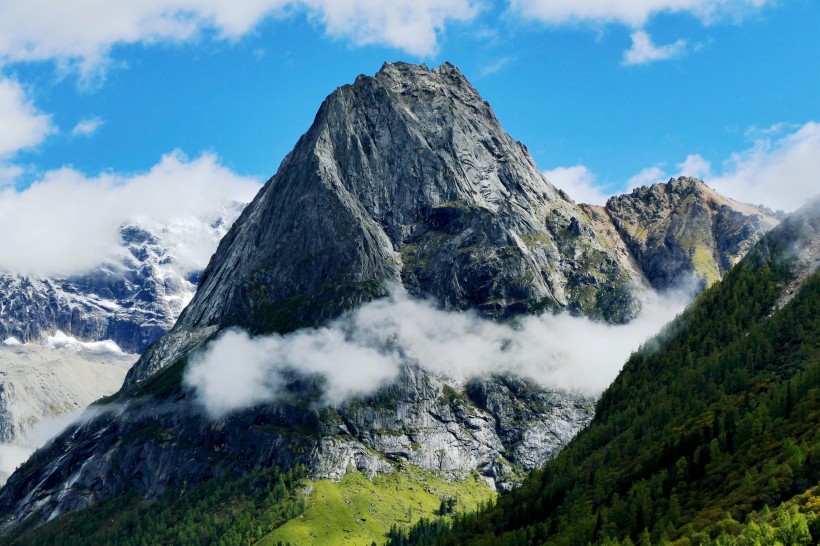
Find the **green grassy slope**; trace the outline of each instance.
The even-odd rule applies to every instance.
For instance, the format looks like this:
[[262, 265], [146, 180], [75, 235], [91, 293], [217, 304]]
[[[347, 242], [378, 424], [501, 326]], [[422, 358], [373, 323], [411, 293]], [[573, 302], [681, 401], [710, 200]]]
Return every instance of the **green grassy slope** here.
[[383, 542], [392, 525], [409, 526], [423, 517], [437, 517], [442, 500], [454, 499], [453, 510], [473, 511], [493, 500], [496, 494], [488, 485], [475, 475], [462, 473], [446, 476], [440, 473], [421, 470], [410, 466], [402, 466], [389, 475], [377, 475], [372, 481], [359, 472], [349, 473], [339, 482], [324, 480], [311, 482], [308, 487], [310, 492], [304, 502], [305, 511], [265, 537], [259, 544], [273, 546], [280, 542], [288, 542], [301, 545], [370, 545], [374, 541]]

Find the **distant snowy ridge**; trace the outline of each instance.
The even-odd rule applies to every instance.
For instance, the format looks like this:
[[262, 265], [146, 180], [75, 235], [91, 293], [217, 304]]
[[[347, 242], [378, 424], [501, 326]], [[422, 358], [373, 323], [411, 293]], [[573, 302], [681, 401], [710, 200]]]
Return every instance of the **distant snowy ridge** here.
[[99, 265], [84, 274], [46, 277], [0, 272], [0, 376], [0, 486], [13, 470], [92, 402], [115, 391], [121, 386], [126, 373], [142, 351], [172, 326], [180, 313], [193, 297], [199, 277], [221, 239], [244, 208], [244, 204], [232, 201], [198, 217], [187, 216], [161, 222], [145, 217], [135, 217], [119, 227], [120, 244], [100, 259]]
[[44, 278], [13, 273], [0, 274], [0, 339], [14, 338], [22, 343], [45, 339], [59, 331], [83, 343], [110, 340], [123, 352], [140, 353], [172, 326], [180, 313], [193, 297], [199, 276], [222, 238], [244, 207], [243, 203], [229, 202], [205, 217], [185, 217], [162, 223], [146, 218], [136, 218], [120, 227], [121, 244], [94, 269], [81, 275]]

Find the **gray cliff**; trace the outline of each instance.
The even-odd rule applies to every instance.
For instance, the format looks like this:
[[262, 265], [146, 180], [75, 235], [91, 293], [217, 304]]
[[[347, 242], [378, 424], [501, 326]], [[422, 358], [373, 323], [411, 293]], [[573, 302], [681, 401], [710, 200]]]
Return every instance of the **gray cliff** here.
[[[384, 295], [384, 281], [401, 282], [412, 294], [430, 296], [449, 309], [475, 309], [488, 317], [501, 318], [521, 313], [564, 309], [613, 322], [626, 322], [640, 307], [634, 272], [623, 267], [603, 237], [590, 227], [585, 211], [552, 186], [537, 169], [525, 147], [511, 138], [501, 127], [493, 111], [456, 67], [446, 63], [436, 69], [402, 63], [387, 64], [374, 77], [360, 76], [354, 84], [338, 88], [324, 101], [311, 127], [224, 238], [206, 270], [194, 301], [186, 308], [175, 328], [190, 338], [198, 328], [240, 326], [255, 333], [282, 332], [319, 323], [361, 303]], [[173, 361], [144, 357], [126, 380], [131, 385]], [[167, 344], [189, 346], [171, 339]]]

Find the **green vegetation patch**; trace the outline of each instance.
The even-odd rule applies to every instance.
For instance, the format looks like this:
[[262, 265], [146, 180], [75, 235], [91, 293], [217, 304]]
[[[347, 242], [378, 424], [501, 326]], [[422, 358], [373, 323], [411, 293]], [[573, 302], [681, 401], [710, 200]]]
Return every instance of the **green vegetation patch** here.
[[462, 511], [473, 511], [493, 500], [496, 494], [478, 475], [465, 473], [448, 476], [438, 472], [425, 471], [409, 465], [397, 468], [391, 475], [379, 474], [371, 480], [359, 472], [351, 472], [340, 481], [320, 480], [308, 483], [304, 512], [266, 536], [259, 544], [273, 546], [280, 542], [302, 545], [367, 545], [384, 542], [392, 526], [408, 527], [423, 517], [449, 519], [450, 515], [439, 515]]
[[163, 497], [155, 502], [148, 502], [136, 491], [99, 503], [89, 508], [63, 516], [32, 532], [27, 524], [16, 530], [16, 536], [0, 537], [0, 542], [14, 546], [152, 546], [158, 545], [197, 546], [203, 545], [236, 546], [253, 544], [273, 529], [301, 513], [304, 507], [302, 498], [298, 491], [303, 468], [286, 473], [272, 467], [256, 469], [242, 476], [227, 474], [188, 489], [184, 487], [169, 489]]
[[721, 274], [715, 259], [709, 249], [702, 245], [698, 245], [694, 249], [692, 256], [694, 271], [705, 278], [707, 286], [712, 285], [716, 281], [720, 280]]

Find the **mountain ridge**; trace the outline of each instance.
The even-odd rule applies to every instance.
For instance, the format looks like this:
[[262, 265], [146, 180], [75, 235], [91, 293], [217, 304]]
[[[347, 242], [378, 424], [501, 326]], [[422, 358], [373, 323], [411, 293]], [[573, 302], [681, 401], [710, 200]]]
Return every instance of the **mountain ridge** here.
[[[545, 180], [522, 145], [506, 134], [490, 108], [454, 66], [446, 64], [438, 69], [389, 63], [375, 77], [363, 76], [330, 94], [311, 127], [221, 241], [201, 280], [198, 292], [170, 332], [146, 350], [117, 395], [104, 401], [119, 409], [77, 424], [34, 455], [0, 493], [0, 508], [9, 515], [3, 523], [6, 530], [27, 519], [33, 525], [132, 492], [153, 501], [184, 483], [205, 483], [224, 474], [245, 475], [256, 465], [289, 468], [304, 464], [322, 476], [338, 477], [355, 468], [366, 473], [391, 471], [401, 460], [428, 470], [475, 471], [502, 489], [514, 483], [515, 472], [536, 467], [569, 439], [590, 417], [589, 399], [505, 377], [476, 378], [481, 388], [432, 375], [411, 362], [403, 366], [396, 383], [338, 408], [316, 405], [322, 384], [297, 375], [288, 378], [284, 399], [250, 408], [213, 421], [196, 403], [193, 391], [182, 382], [189, 356], [220, 332], [239, 326], [255, 334], [286, 333], [301, 327], [321, 325], [363, 303], [385, 295], [384, 280], [400, 283], [413, 295], [430, 297], [446, 310], [467, 310], [495, 320], [552, 310], [564, 310], [617, 324], [634, 317], [649, 283], [589, 220], [586, 211]], [[760, 236], [754, 222], [741, 221], [747, 239]], [[697, 243], [716, 240], [710, 228]]]

